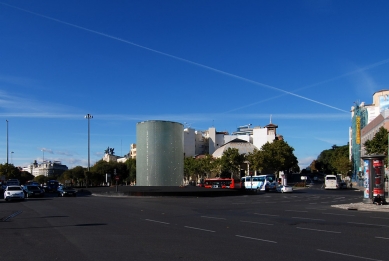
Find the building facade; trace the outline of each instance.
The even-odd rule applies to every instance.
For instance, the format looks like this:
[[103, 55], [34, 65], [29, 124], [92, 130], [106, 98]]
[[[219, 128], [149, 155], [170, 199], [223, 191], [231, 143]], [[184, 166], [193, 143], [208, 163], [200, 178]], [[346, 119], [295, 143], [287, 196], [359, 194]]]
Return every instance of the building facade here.
[[350, 160], [353, 166], [353, 178], [361, 177], [363, 162], [361, 161], [361, 157], [366, 156], [365, 150], [363, 145], [367, 140], [371, 140], [377, 132], [382, 126], [389, 130], [388, 118], [389, 114], [389, 90], [381, 90], [373, 93], [373, 103], [368, 105], [363, 102], [354, 104], [356, 105], [351, 107], [351, 126], [349, 130], [349, 150]]
[[48, 177], [55, 177], [59, 176], [69, 168], [65, 165], [62, 165], [60, 161], [45, 161], [41, 163], [37, 163], [36, 159], [33, 164], [29, 164], [27, 168], [23, 169], [36, 177], [42, 175]]

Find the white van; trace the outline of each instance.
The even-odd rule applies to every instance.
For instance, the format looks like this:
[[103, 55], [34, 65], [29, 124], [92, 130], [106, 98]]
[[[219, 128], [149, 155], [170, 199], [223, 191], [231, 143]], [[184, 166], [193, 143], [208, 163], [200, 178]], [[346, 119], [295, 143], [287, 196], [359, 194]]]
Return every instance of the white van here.
[[325, 177], [324, 188], [327, 189], [338, 189], [339, 187], [339, 185], [338, 180], [336, 175], [326, 175]]

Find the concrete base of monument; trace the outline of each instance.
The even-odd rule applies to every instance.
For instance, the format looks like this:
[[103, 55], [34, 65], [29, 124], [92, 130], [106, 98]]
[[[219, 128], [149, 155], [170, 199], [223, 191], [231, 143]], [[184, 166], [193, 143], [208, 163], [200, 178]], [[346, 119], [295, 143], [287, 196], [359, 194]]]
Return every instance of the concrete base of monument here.
[[79, 188], [77, 194], [81, 196], [82, 195], [107, 196], [170, 196], [179, 197], [208, 197], [231, 196], [248, 195], [254, 193], [243, 189], [210, 189], [201, 187], [193, 186], [145, 186], [112, 186], [110, 187], [97, 187]]

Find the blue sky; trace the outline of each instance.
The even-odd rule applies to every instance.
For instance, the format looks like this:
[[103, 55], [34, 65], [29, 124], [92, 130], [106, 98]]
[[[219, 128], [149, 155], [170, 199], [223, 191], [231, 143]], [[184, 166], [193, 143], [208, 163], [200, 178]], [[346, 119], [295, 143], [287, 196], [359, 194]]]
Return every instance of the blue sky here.
[[349, 111], [354, 102], [364, 101], [369, 104], [375, 91], [389, 88], [389, 28], [389, 1], [332, 1], [328, 0], [264, 1], [158, 1], [150, 0], [142, 1], [10, 0], [0, 0], [0, 116], [3, 120], [3, 126], [0, 130], [0, 161], [6, 163], [7, 125], [8, 121], [9, 162], [17, 166], [26, 166], [35, 160], [59, 160], [70, 168], [78, 165], [87, 166], [88, 124], [84, 116], [89, 113], [95, 117], [90, 121], [91, 164], [101, 159], [106, 148], [113, 147], [117, 155], [128, 154], [130, 143], [136, 143], [136, 122], [158, 119], [185, 123], [198, 130], [205, 130], [214, 125], [218, 131], [234, 131], [241, 125], [265, 126], [271, 121], [279, 126], [277, 131], [294, 148], [301, 167], [306, 167], [324, 150], [334, 145], [346, 145], [348, 141], [348, 129], [351, 124]]

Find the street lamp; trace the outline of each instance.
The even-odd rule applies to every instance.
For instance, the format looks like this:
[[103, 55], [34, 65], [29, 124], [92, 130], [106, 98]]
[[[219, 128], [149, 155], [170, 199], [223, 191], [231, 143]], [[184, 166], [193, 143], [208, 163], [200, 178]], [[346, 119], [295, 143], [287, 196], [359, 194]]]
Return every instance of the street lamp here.
[[13, 164], [13, 154], [14, 152], [12, 150], [11, 155], [11, 164]]
[[[85, 117], [88, 121], [88, 174], [85, 176], [87, 176], [89, 174], [90, 168], [90, 119], [94, 118], [93, 117], [91, 114], [87, 114]], [[86, 177], [86, 188], [88, 184], [87, 183], [88, 182], [87, 177]]]
[[9, 162], [9, 155], [8, 140], [8, 120], [6, 120], [6, 148], [7, 158], [6, 156], [7, 160], [7, 166]]

